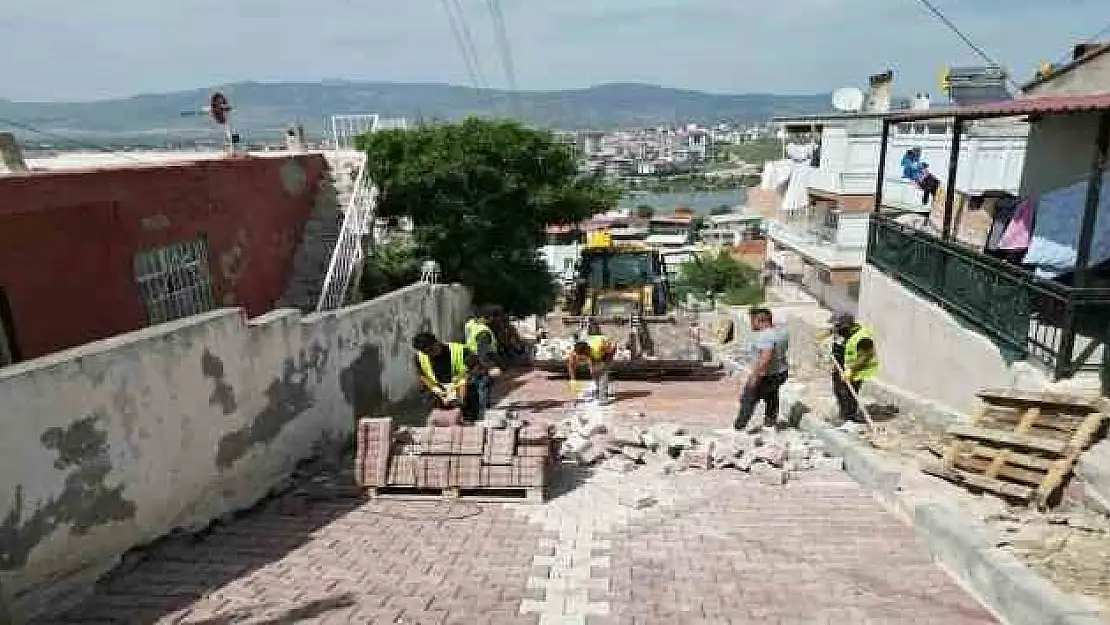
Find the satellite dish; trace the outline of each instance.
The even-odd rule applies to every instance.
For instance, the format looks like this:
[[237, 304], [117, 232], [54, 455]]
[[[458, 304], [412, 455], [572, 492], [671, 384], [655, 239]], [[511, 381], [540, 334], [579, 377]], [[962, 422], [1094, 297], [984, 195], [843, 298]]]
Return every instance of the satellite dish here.
[[209, 111], [213, 119], [219, 124], [223, 125], [228, 122], [228, 114], [232, 109], [228, 100], [222, 92], [214, 92], [210, 99]]
[[861, 110], [863, 106], [865, 98], [864, 94], [860, 89], [853, 87], [845, 87], [836, 90], [832, 95], [832, 105], [835, 110], [843, 112], [857, 112]]

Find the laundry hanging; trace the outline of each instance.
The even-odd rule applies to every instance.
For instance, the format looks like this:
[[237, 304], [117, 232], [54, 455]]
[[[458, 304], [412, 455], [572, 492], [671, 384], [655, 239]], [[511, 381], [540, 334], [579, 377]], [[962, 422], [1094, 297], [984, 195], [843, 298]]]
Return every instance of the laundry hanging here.
[[[1077, 247], [1088, 188], [1088, 181], [1084, 179], [1069, 186], [1045, 194], [1037, 201], [1032, 239], [1023, 262], [1034, 267], [1035, 273], [1041, 277], [1056, 278], [1074, 269], [1077, 258]], [[1102, 189], [1096, 211], [1096, 218], [1089, 258], [1089, 265], [1095, 265], [1110, 259], [1110, 191], [1110, 172], [1103, 172]]]

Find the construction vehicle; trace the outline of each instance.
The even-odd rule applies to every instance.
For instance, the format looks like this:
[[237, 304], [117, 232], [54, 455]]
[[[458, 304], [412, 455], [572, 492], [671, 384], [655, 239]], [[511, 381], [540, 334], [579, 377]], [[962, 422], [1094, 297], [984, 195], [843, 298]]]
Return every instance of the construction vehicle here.
[[703, 368], [709, 360], [708, 351], [701, 345], [696, 315], [678, 309], [672, 303], [664, 256], [658, 251], [638, 243], [614, 242], [607, 231], [590, 234], [579, 256], [573, 278], [566, 284], [559, 313], [548, 316], [542, 334], [549, 350], [543, 344], [537, 345], [535, 364], [539, 369], [556, 373], [566, 371], [565, 353], [576, 337], [582, 338], [591, 333], [600, 332], [618, 344], [618, 355], [613, 367], [613, 373], [654, 373], [689, 372]]

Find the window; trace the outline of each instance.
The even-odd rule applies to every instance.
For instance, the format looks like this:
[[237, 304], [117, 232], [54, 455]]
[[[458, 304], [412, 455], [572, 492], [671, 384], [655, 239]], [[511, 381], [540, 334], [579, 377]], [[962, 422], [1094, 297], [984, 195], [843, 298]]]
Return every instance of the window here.
[[927, 130], [929, 134], [942, 135], [948, 134], [949, 130], [949, 126], [944, 123], [928, 123], [927, 126]]
[[208, 260], [206, 239], [199, 238], [136, 254], [134, 262], [136, 281], [147, 312], [149, 324], [156, 324], [201, 313], [215, 308]]

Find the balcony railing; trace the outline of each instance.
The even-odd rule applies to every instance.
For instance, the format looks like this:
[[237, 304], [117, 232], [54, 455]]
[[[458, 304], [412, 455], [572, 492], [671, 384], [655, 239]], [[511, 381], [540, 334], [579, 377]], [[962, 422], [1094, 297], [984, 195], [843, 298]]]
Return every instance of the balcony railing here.
[[945, 241], [884, 216], [871, 215], [867, 262], [948, 311], [990, 338], [1013, 359], [1036, 359], [1048, 367], [1057, 380], [1071, 377], [1081, 370], [1098, 369], [1102, 370], [1103, 388], [1107, 388], [1107, 370], [1103, 363], [1103, 348], [1110, 333], [1110, 288], [1075, 288], [1039, 278], [1028, 272], [953, 242]]

